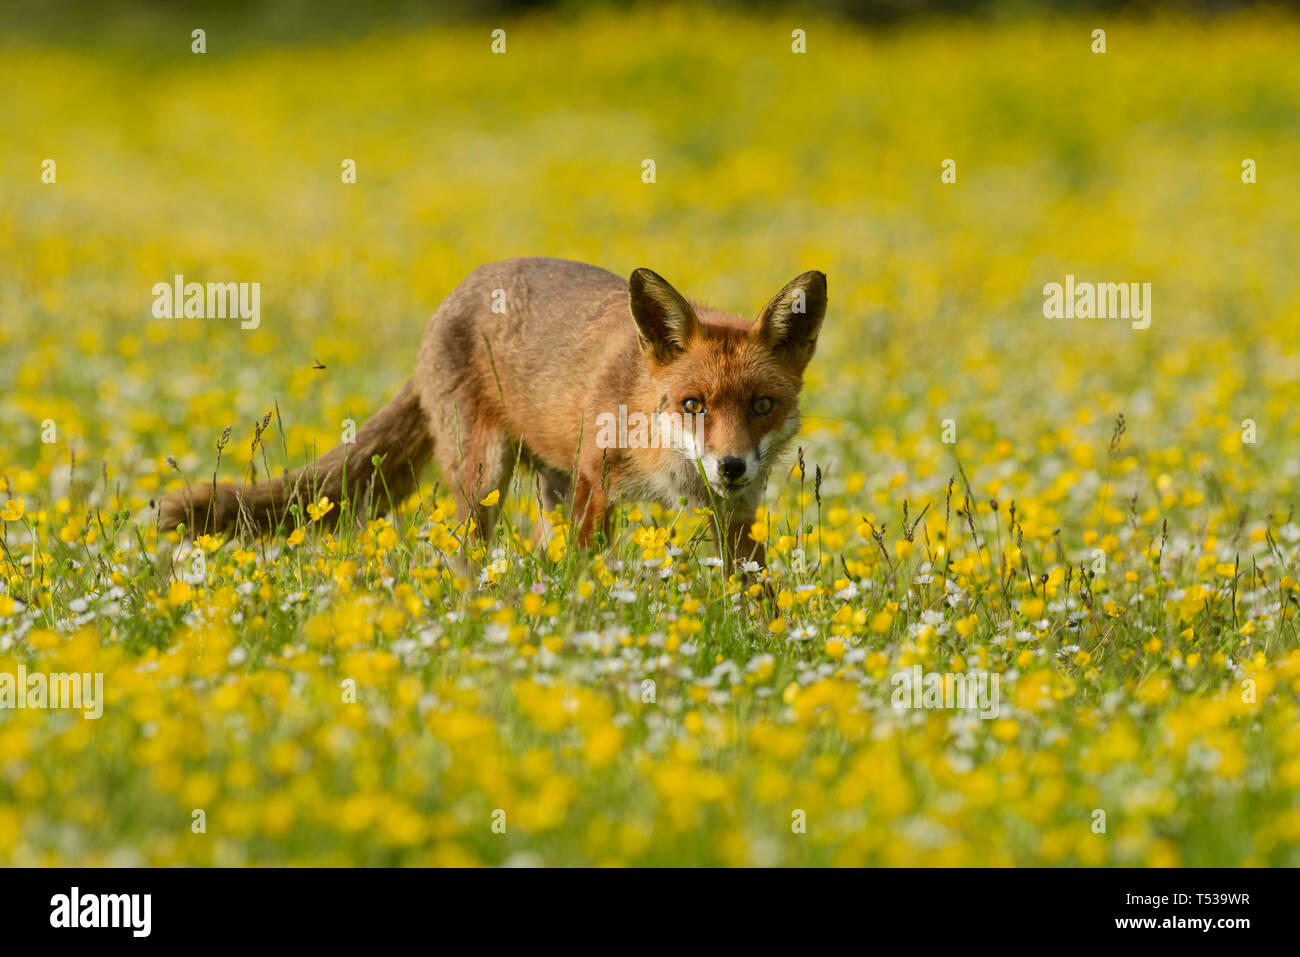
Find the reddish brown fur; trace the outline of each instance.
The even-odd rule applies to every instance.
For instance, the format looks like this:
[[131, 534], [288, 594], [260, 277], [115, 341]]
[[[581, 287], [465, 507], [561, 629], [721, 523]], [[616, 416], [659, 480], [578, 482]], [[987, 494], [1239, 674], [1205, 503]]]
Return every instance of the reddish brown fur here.
[[[484, 536], [493, 528], [498, 509], [478, 504], [492, 489], [505, 489], [518, 460], [539, 472], [549, 502], [568, 498], [585, 544], [604, 521], [611, 498], [655, 498], [673, 506], [680, 495], [700, 505], [715, 499], [694, 465], [673, 449], [600, 449], [594, 440], [598, 416], [624, 405], [630, 410], [674, 410], [689, 395], [707, 396], [705, 446], [714, 456], [748, 455], [761, 464], [747, 487], [723, 503], [731, 542], [740, 555], [763, 557], [747, 532], [773, 457], [798, 427], [798, 395], [825, 306], [825, 283], [821, 273], [805, 273], [781, 291], [755, 324], [715, 310], [689, 305], [665, 281], [643, 269], [634, 273], [631, 284], [603, 269], [563, 260], [531, 258], [488, 264], [473, 271], [444, 301], [428, 324], [410, 383], [358, 432], [355, 444], [337, 447], [308, 467], [274, 482], [242, 487], [224, 486], [168, 494], [160, 512], [164, 531], [183, 521], [194, 531], [229, 531], [243, 521], [260, 532], [278, 526], [295, 496], [304, 503], [323, 495], [368, 504], [368, 513], [383, 512], [414, 490], [421, 465], [432, 455], [458, 496], [461, 520], [473, 518]], [[771, 413], [756, 417], [751, 406], [758, 391], [775, 402]], [[808, 296], [807, 313], [791, 312], [789, 302], [796, 289]], [[491, 311], [497, 289], [505, 292], [505, 314]], [[383, 455], [381, 485], [370, 461]]]

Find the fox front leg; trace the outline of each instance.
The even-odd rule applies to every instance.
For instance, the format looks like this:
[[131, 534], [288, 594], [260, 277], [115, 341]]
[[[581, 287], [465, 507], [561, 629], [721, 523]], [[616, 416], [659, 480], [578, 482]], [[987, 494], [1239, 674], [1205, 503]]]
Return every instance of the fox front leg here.
[[606, 492], [600, 485], [592, 482], [584, 475], [579, 475], [574, 490], [573, 512], [574, 518], [578, 525], [578, 542], [581, 547], [588, 548], [594, 543], [595, 530], [600, 527], [608, 541], [609, 531]]

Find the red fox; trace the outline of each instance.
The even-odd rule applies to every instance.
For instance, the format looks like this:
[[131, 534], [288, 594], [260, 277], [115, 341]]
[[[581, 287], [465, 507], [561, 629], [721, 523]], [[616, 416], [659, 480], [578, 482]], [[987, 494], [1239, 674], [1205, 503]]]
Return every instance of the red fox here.
[[[647, 268], [636, 269], [628, 281], [597, 267], [553, 258], [520, 258], [480, 266], [449, 294], [428, 323], [412, 378], [354, 437], [304, 468], [268, 482], [240, 486], [220, 484], [169, 493], [160, 504], [160, 529], [168, 532], [184, 522], [190, 534], [277, 529], [294, 501], [304, 505], [320, 494], [377, 515], [414, 492], [422, 465], [435, 456], [445, 479], [458, 496], [459, 520], [473, 519], [479, 536], [490, 536], [499, 506], [481, 504], [492, 490], [505, 490], [519, 461], [536, 472], [547, 509], [565, 500], [583, 545], [591, 545], [596, 528], [606, 529], [610, 505], [617, 499], [649, 499], [674, 508], [682, 501], [715, 509], [731, 557], [764, 564], [764, 547], [749, 534], [770, 470], [800, 427], [798, 403], [804, 370], [813, 353], [827, 304], [825, 274], [805, 271], [778, 292], [753, 322], [689, 302], [664, 279]], [[597, 424], [662, 418], [668, 412], [694, 428], [670, 428], [668, 441], [652, 442], [620, 425], [617, 441]]]

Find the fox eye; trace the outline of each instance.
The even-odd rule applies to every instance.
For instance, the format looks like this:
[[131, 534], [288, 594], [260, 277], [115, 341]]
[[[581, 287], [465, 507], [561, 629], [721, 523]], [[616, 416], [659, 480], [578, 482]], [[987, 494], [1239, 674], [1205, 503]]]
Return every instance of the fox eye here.
[[772, 410], [774, 402], [771, 398], [765, 396], [761, 396], [754, 399], [751, 405], [751, 411], [756, 415], [760, 416], [767, 415]]
[[702, 399], [692, 397], [685, 399], [682, 403], [682, 407], [684, 411], [690, 414], [701, 414], [706, 410]]

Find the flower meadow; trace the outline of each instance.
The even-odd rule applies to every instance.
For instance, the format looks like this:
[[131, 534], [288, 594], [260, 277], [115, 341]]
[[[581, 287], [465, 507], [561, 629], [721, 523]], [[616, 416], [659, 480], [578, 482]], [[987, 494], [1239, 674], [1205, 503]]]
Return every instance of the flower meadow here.
[[[516, 18], [281, 40], [213, 24], [196, 54], [188, 21], [162, 19], [145, 33], [83, 35], [74, 24], [5, 40], [0, 155], [0, 672], [103, 674], [102, 716], [65, 708], [0, 707], [0, 863], [23, 865], [1300, 865], [1300, 518], [1293, 513], [1300, 475], [1300, 125], [1300, 20], [1273, 10], [1213, 19], [930, 21], [883, 29], [805, 16], [679, 8]], [[166, 489], [278, 474], [335, 445], [409, 378], [425, 320], [474, 265], [515, 255], [563, 255], [623, 273], [648, 265], [694, 298], [750, 315], [800, 269], [825, 270], [832, 304], [805, 385], [799, 451], [775, 472], [753, 534], [768, 543], [767, 588], [722, 563], [704, 510], [624, 503], [600, 548], [579, 549], [563, 509], [542, 517], [530, 474], [491, 494], [508, 506], [491, 542], [468, 535], [436, 470], [388, 517], [355, 521], [349, 503], [320, 500], [295, 515], [291, 535], [262, 539], [158, 536], [156, 501]], [[1114, 318], [1048, 318], [1043, 287], [1067, 280], [1151, 284], [1149, 328]], [[186, 280], [260, 283], [261, 320], [155, 316], [153, 286]], [[996, 713], [903, 697], [899, 675], [996, 676]]]

